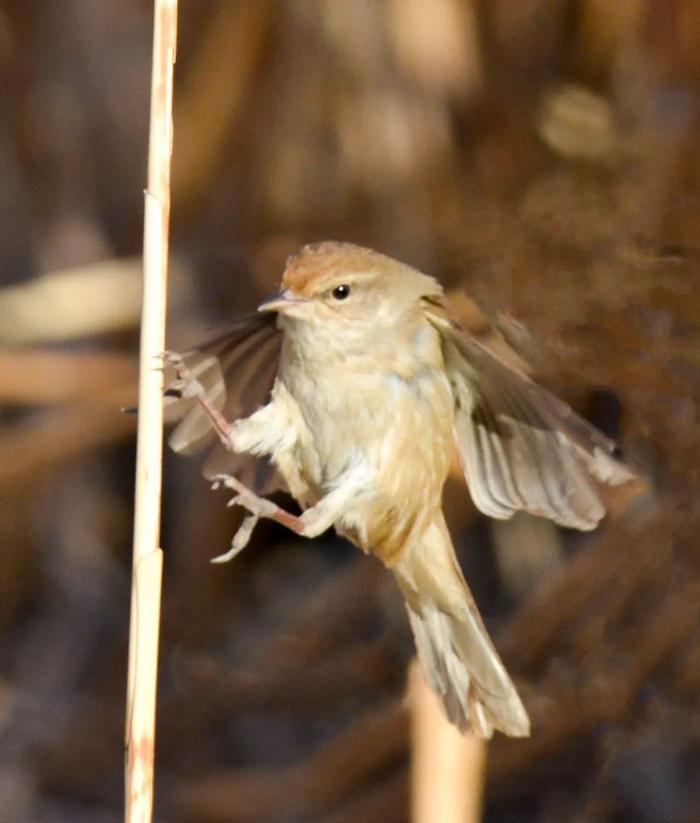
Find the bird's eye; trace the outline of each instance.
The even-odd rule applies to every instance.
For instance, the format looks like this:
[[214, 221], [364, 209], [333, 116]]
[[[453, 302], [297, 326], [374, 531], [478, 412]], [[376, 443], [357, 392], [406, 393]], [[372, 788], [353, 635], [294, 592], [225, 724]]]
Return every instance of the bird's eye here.
[[339, 300], [345, 300], [349, 296], [350, 292], [350, 286], [345, 284], [335, 287], [332, 291], [332, 295], [334, 299]]

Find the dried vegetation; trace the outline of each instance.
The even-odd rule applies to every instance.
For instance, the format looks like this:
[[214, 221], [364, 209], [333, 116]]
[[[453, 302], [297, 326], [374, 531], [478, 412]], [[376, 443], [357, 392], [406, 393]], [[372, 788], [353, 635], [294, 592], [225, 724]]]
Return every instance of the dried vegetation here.
[[[550, 385], [622, 442], [644, 479], [609, 498], [610, 518], [597, 533], [581, 536], [523, 520], [495, 527], [476, 515], [462, 488], [449, 487], [445, 501], [467, 573], [533, 717], [533, 736], [527, 741], [496, 740], [489, 750], [484, 814], [487, 821], [692, 821], [700, 818], [700, 547], [698, 406], [700, 383], [700, 13], [694, 0], [541, 0], [236, 1], [201, 3], [183, 1], [177, 66], [173, 221], [172, 346], [188, 344], [274, 288], [286, 254], [308, 240], [334, 237], [368, 244], [438, 274], [453, 290], [466, 289]], [[0, 577], [0, 781], [4, 821], [104, 823], [120, 819], [134, 425], [118, 408], [134, 402], [135, 299], [145, 167], [150, 35], [150, 3], [23, 0], [0, 7], [0, 74], [6, 108], [0, 127], [0, 474], [3, 571]], [[195, 463], [172, 457], [167, 463], [163, 545], [166, 550], [157, 781], [160, 820], [196, 823], [223, 821], [403, 821], [407, 806], [407, 726], [402, 697], [411, 644], [399, 599], [379, 567], [328, 535], [311, 546], [267, 526], [233, 566], [212, 568], [207, 559], [225, 549], [238, 517], [199, 479]]]

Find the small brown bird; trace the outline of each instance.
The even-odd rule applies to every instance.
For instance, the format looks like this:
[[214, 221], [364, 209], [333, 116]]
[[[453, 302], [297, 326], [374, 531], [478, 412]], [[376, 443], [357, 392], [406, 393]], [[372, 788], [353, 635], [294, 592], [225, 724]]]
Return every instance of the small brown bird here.
[[[241, 550], [259, 517], [269, 517], [310, 538], [332, 527], [364, 551], [374, 553], [393, 572], [405, 600], [423, 670], [454, 725], [489, 738], [495, 728], [511, 736], [527, 736], [531, 730], [527, 713], [489, 637], [459, 567], [442, 510], [442, 491], [456, 447], [473, 501], [488, 516], [505, 519], [523, 510], [578, 529], [593, 529], [605, 514], [591, 477], [613, 485], [629, 480], [631, 472], [613, 457], [614, 444], [564, 404], [463, 331], [450, 318], [441, 287], [435, 279], [379, 253], [347, 243], [327, 242], [307, 246], [288, 260], [279, 293], [259, 306], [259, 314], [239, 322], [230, 333], [194, 353], [167, 356], [177, 375], [168, 392], [178, 397], [183, 419], [169, 441], [177, 451], [193, 450], [215, 429], [223, 444], [211, 457], [207, 474], [238, 492], [234, 501], [250, 512], [224, 560]], [[298, 518], [260, 496], [283, 484], [304, 510]]]

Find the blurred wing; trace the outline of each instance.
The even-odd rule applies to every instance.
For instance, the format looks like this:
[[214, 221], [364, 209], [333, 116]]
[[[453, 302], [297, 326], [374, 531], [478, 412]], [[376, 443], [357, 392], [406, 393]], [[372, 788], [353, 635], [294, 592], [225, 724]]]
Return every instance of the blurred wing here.
[[487, 348], [441, 317], [432, 320], [441, 334], [446, 367], [455, 399], [455, 438], [468, 485], [475, 504], [486, 515], [505, 520], [520, 510], [545, 517], [563, 526], [587, 530], [595, 527], [606, 513], [590, 477], [615, 486], [634, 477], [629, 469], [613, 457], [615, 444], [565, 404], [523, 374], [513, 369]]
[[[225, 334], [183, 355], [185, 364], [204, 387], [210, 399], [230, 422], [245, 417], [267, 403], [278, 371], [282, 337], [274, 314], [266, 313], [243, 317]], [[204, 466], [205, 477], [210, 478], [219, 473], [231, 473], [259, 494], [268, 494], [285, 485], [268, 460], [245, 454], [237, 454], [227, 449], [218, 441], [207, 416], [194, 399], [176, 397], [173, 402], [168, 402], [166, 414], [169, 421], [180, 420], [169, 439], [169, 446], [179, 453], [193, 454], [217, 442]]]

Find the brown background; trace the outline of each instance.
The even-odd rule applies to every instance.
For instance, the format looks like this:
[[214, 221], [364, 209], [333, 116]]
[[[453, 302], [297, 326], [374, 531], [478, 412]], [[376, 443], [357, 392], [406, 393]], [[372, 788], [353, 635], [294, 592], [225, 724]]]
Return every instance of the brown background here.
[[[579, 536], [526, 518], [495, 526], [476, 515], [462, 486], [449, 487], [445, 503], [468, 577], [534, 721], [529, 741], [495, 740], [488, 752], [485, 821], [627, 821], [688, 823], [700, 819], [700, 547], [698, 543], [700, 230], [700, 5], [693, 0], [391, 0], [372, 2], [349, 0], [182, 0], [177, 64], [172, 245], [171, 346], [191, 345], [274, 289], [287, 254], [313, 239], [342, 239], [369, 245], [434, 273], [452, 290], [466, 289], [552, 388], [615, 437], [642, 472], [640, 483], [606, 498], [612, 514], [597, 533]], [[7, 0], [0, 8], [0, 498], [0, 818], [9, 823], [110, 823], [121, 819], [122, 753], [134, 436], [132, 419], [117, 410], [133, 402], [152, 8], [146, 0]], [[197, 462], [167, 457], [163, 544], [166, 554], [158, 736], [157, 819], [164, 821], [360, 821], [384, 823], [407, 820], [407, 724], [401, 700], [412, 644], [398, 595], [380, 566], [329, 535], [309, 545], [267, 525], [234, 565], [212, 568], [207, 559], [225, 550], [238, 518], [199, 476]]]

